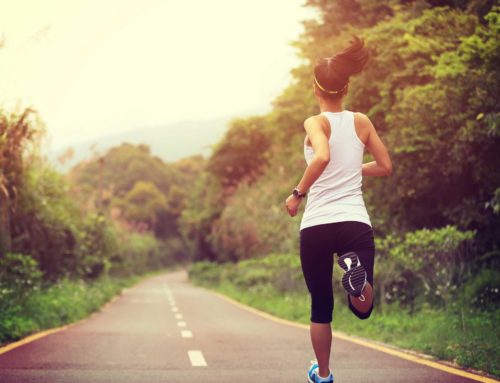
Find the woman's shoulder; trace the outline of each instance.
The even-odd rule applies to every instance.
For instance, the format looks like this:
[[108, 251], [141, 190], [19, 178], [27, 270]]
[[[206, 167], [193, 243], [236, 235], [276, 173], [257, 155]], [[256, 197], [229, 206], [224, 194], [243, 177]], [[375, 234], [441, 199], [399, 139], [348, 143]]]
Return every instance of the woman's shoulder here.
[[359, 112], [355, 112], [353, 113], [354, 119], [354, 126], [358, 137], [366, 146], [367, 140], [368, 142], [368, 137], [373, 126], [370, 120], [365, 114]]
[[366, 125], [370, 125], [371, 123], [370, 119], [364, 114], [360, 112], [352, 112], [353, 114], [355, 123], [360, 125], [361, 126]]
[[321, 113], [319, 114], [313, 115], [308, 117], [304, 120], [304, 124], [309, 123], [319, 122], [320, 121], [324, 119], [326, 117]]
[[319, 114], [313, 115], [305, 119], [304, 123], [304, 127], [307, 131], [307, 126], [318, 125], [324, 128], [329, 128], [329, 121], [325, 114], [321, 113]]

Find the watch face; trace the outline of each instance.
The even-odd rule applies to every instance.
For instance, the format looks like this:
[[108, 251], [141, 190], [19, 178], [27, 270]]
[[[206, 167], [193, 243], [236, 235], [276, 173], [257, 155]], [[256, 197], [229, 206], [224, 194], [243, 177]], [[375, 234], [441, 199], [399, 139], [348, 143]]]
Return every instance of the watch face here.
[[297, 189], [294, 189], [293, 191], [293, 195], [296, 197], [300, 196], [299, 195], [299, 193]]

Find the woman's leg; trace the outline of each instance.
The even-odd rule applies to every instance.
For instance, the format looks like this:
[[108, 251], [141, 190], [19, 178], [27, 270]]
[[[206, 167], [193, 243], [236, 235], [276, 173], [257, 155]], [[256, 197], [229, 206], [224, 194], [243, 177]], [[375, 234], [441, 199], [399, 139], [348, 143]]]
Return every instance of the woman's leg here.
[[318, 372], [321, 377], [328, 377], [330, 373], [329, 366], [332, 338], [332, 331], [330, 323], [317, 323], [311, 322], [310, 329], [310, 334], [311, 340], [316, 357], [318, 362], [319, 368]]
[[310, 333], [312, 345], [319, 365], [319, 375], [325, 377], [329, 375], [329, 364], [332, 338], [331, 329], [331, 324], [334, 306], [332, 280], [333, 266], [333, 252], [331, 244], [332, 238], [331, 227], [328, 225], [320, 225], [304, 229], [300, 232], [300, 253], [302, 270], [306, 284], [311, 296], [311, 322]]
[[371, 310], [373, 306], [373, 289], [370, 283], [368, 281], [360, 297], [356, 297], [348, 295], [350, 302], [350, 306], [351, 306], [359, 312], [357, 313], [366, 314]]

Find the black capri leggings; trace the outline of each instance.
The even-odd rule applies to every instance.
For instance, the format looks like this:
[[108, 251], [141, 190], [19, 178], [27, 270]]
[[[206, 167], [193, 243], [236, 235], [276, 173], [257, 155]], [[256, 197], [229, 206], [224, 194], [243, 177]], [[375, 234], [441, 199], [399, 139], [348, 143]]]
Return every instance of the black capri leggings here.
[[[306, 284], [311, 296], [311, 321], [317, 323], [330, 323], [332, 320], [334, 304], [332, 281], [334, 253], [338, 256], [350, 251], [355, 251], [360, 260], [362, 266], [366, 269], [368, 282], [373, 286], [373, 273], [375, 248], [373, 230], [367, 223], [354, 221], [347, 221], [319, 225], [305, 228], [300, 231], [300, 254], [302, 270]], [[360, 319], [365, 319], [370, 316], [373, 306], [365, 313], [359, 312], [351, 303], [348, 298], [349, 309]]]

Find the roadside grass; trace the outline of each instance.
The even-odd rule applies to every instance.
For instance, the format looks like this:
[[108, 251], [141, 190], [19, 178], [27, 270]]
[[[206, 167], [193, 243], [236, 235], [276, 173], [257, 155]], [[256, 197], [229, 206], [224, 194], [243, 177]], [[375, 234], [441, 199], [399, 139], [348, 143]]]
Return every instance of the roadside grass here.
[[113, 297], [120, 293], [124, 288], [132, 286], [147, 277], [162, 273], [172, 269], [163, 269], [141, 275], [122, 277], [103, 277], [91, 282], [80, 280], [63, 279], [56, 283], [36, 290], [32, 292], [20, 302], [10, 302], [2, 305], [0, 312], [0, 346], [19, 339], [42, 330], [58, 327], [84, 318], [98, 310]]
[[[464, 317], [453, 311], [424, 308], [414, 313], [410, 313], [396, 304], [384, 306], [383, 311], [377, 306], [371, 317], [366, 320], [360, 320], [352, 314], [347, 306], [345, 295], [338, 286], [334, 285], [335, 303], [333, 329], [434, 356], [442, 360], [452, 361], [460, 366], [486, 372], [496, 377], [500, 377], [500, 332], [498, 328], [500, 321], [500, 310], [485, 312], [468, 310]], [[205, 262], [192, 265], [190, 271], [190, 278], [193, 283], [217, 291], [243, 303], [282, 318], [302, 323], [309, 324], [310, 299], [302, 281], [296, 258], [290, 255], [275, 255], [262, 258], [242, 261], [236, 264], [210, 264]], [[284, 270], [284, 264], [289, 264], [288, 270]]]

